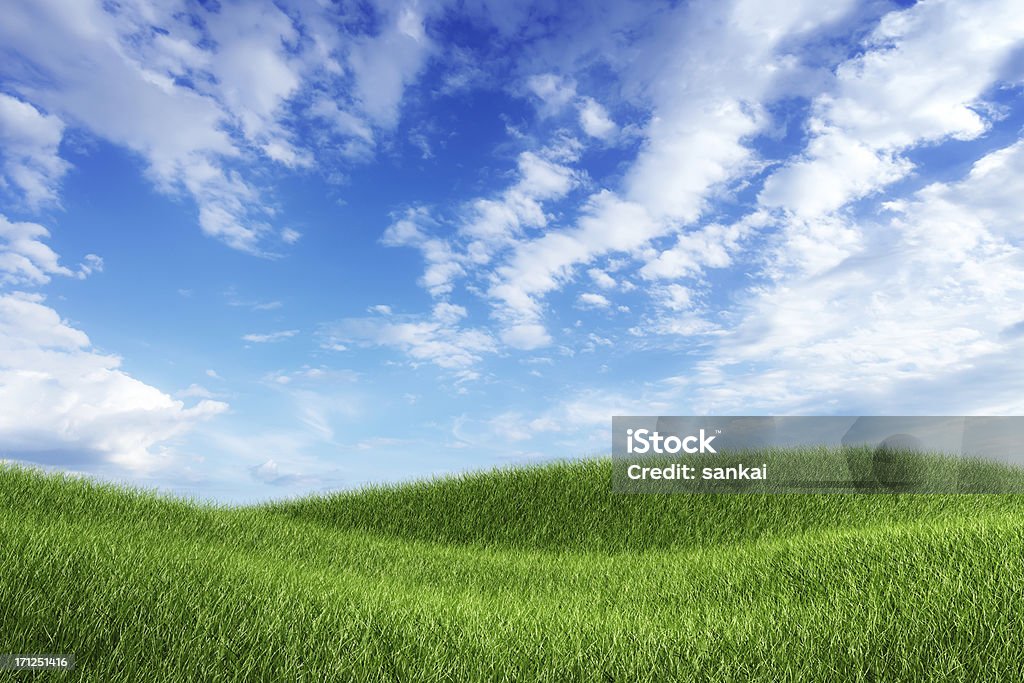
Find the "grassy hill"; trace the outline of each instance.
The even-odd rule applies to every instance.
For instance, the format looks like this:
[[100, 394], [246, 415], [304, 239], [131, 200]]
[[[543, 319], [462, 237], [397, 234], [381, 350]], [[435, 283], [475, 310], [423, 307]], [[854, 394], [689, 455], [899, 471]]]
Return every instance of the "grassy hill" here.
[[[16, 467], [0, 467], [0, 652], [74, 653], [77, 670], [49, 677], [88, 681], [554, 680], [836, 680], [1019, 680], [1024, 606], [1024, 497], [1011, 495], [612, 495], [610, 462], [605, 460], [500, 471], [251, 507], [228, 508], [202, 505]], [[42, 678], [39, 674], [0, 672], [14, 680]]]

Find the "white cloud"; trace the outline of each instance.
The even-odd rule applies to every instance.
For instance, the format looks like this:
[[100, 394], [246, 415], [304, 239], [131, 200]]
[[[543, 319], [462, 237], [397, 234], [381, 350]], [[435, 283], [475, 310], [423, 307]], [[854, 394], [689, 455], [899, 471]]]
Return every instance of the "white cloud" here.
[[95, 254], [87, 254], [83, 257], [83, 261], [79, 266], [78, 271], [76, 274], [79, 279], [83, 279], [96, 272], [102, 272], [104, 268], [104, 262], [103, 258]]
[[[646, 261], [640, 275], [651, 280], [700, 276], [705, 268], [728, 268], [752, 231], [773, 227], [770, 214], [761, 210], [730, 226], [712, 225], [691, 232], [678, 229], [697, 220], [724, 185], [758, 168], [748, 139], [769, 121], [763, 105], [799, 66], [792, 54], [802, 37], [842, 16], [851, 4], [794, 3], [783, 12], [766, 13], [763, 7], [743, 2], [733, 5], [695, 5], [667, 17], [660, 36], [673, 38], [639, 48], [657, 54], [660, 68], [640, 58], [653, 110], [643, 149], [626, 174], [622, 192], [600, 191], [592, 196], [574, 227], [549, 229], [541, 236], [516, 234], [506, 257], [494, 268], [487, 293], [503, 326], [530, 330], [530, 346], [547, 336], [536, 329], [544, 317], [543, 297], [575, 280], [575, 267], [609, 254], [624, 253]], [[944, 3], [888, 14], [868, 43], [869, 50], [839, 67], [833, 93], [817, 98], [806, 159], [825, 161], [803, 169], [799, 160], [774, 174], [761, 194], [763, 205], [792, 212], [769, 244], [766, 273], [776, 278], [791, 270], [816, 275], [836, 266], [863, 246], [860, 230], [843, 218], [823, 216], [855, 198], [863, 196], [907, 174], [911, 165], [896, 154], [898, 147], [916, 141], [975, 136], [985, 129], [969, 108], [992, 82], [1014, 41], [1003, 37], [1022, 34], [1005, 1], [983, 9], [992, 11], [963, 28], [961, 19], [973, 12]], [[949, 44], [965, 39], [976, 74], [952, 87], [945, 84], [962, 67]], [[669, 327], [690, 334], [716, 329], [713, 324], [691, 317], [674, 319]], [[893, 83], [907, 78], [918, 79], [910, 89], [921, 97], [877, 97]], [[565, 90], [553, 76], [533, 82], [534, 90], [551, 97]], [[665, 250], [650, 241], [678, 231], [677, 244]], [[993, 49], [985, 43], [986, 28], [1002, 21]], [[919, 21], [906, 19], [917, 10], [926, 18]], [[899, 132], [905, 118], [910, 136]], [[861, 121], [852, 113], [867, 110]]]
[[278, 463], [271, 458], [259, 465], [253, 467], [251, 471], [253, 476], [257, 479], [266, 483], [272, 483], [280, 477], [280, 469]]
[[837, 75], [839, 89], [835, 99], [820, 103], [825, 118], [877, 149], [905, 147], [922, 140], [938, 140], [944, 138], [971, 139], [986, 131], [987, 124], [973, 107], [988, 85], [997, 79], [1012, 51], [1020, 46], [1024, 29], [1024, 19], [1015, 0], [936, 0], [914, 5], [906, 10], [887, 14], [867, 42], [869, 52], [839, 67]]
[[387, 13], [383, 30], [376, 36], [359, 38], [352, 47], [348, 57], [348, 63], [355, 75], [355, 93], [362, 109], [371, 120], [382, 127], [389, 128], [396, 124], [399, 116], [399, 106], [406, 86], [411, 83], [423, 67], [433, 47], [424, 30], [424, 16], [415, 3], [403, 3]]
[[741, 249], [742, 241], [755, 230], [769, 222], [766, 214], [758, 212], [751, 214], [731, 225], [711, 224], [698, 229], [680, 232], [673, 247], [663, 250], [649, 249], [644, 253], [648, 260], [639, 273], [646, 279], [675, 279], [699, 275], [707, 268], [725, 268], [732, 265], [733, 253]]
[[[559, 198], [568, 193], [578, 183], [575, 175], [571, 169], [543, 156], [528, 151], [520, 154], [517, 160], [517, 164], [520, 174], [519, 182], [505, 195], [511, 198], [522, 197], [533, 200], [546, 200]], [[543, 225], [543, 221], [538, 220], [534, 225]], [[561, 151], [564, 155], [564, 150], [553, 151], [552, 156]]]
[[430, 227], [437, 225], [424, 207], [407, 210], [402, 216], [388, 227], [381, 239], [382, 243], [388, 246], [410, 246], [420, 250], [428, 266], [419, 281], [433, 296], [439, 296], [449, 293], [453, 289], [452, 281], [465, 273], [459, 258], [446, 240], [431, 236], [420, 224]]
[[33, 223], [12, 223], [4, 216], [0, 216], [0, 283], [20, 285], [27, 284], [45, 284], [53, 274], [68, 276], [73, 275], [71, 270], [59, 264], [59, 255], [41, 241], [49, 236], [49, 232], [43, 226]]
[[[266, 227], [249, 216], [248, 207], [257, 203], [257, 191], [222, 165], [222, 160], [241, 154], [227, 133], [228, 116], [215, 99], [174, 83], [169, 74], [160, 72], [143, 63], [141, 52], [158, 52], [167, 42], [138, 43], [138, 35], [154, 35], [147, 30], [139, 32], [134, 20], [143, 21], [142, 16], [134, 16], [130, 6], [116, 16], [95, 5], [78, 5], [74, 12], [53, 3], [14, 3], [0, 29], [0, 39], [42, 75], [42, 81], [15, 82], [20, 94], [64, 119], [141, 155], [148, 164], [148, 174], [164, 192], [185, 188], [197, 199], [203, 231], [239, 249], [256, 252]], [[189, 30], [168, 17], [167, 27], [177, 30]]]
[[612, 303], [603, 295], [596, 293], [586, 292], [580, 294], [578, 297], [578, 305], [585, 308], [608, 308]]
[[[472, 202], [468, 219], [459, 229], [459, 234], [469, 240], [466, 250], [469, 260], [478, 265], [488, 263], [492, 258], [495, 252], [513, 243], [523, 232], [524, 228], [539, 228], [547, 225], [548, 218], [543, 209], [542, 202], [562, 198], [579, 183], [577, 175], [570, 167], [535, 153], [527, 151], [519, 155], [517, 161], [519, 176], [518, 181], [494, 199], [478, 199]], [[557, 152], [549, 149], [548, 154], [554, 156]]]
[[808, 146], [806, 159], [791, 164], [769, 177], [760, 196], [760, 200], [764, 206], [783, 208], [800, 217], [813, 218], [840, 208], [852, 199], [862, 197], [903, 177], [912, 170], [912, 163], [887, 152], [878, 151], [838, 130], [828, 129], [812, 139]]
[[30, 208], [37, 208], [43, 204], [56, 202], [58, 185], [70, 165], [59, 156], [59, 145], [63, 136], [64, 124], [57, 116], [43, 114], [32, 105], [0, 92], [0, 163], [2, 167], [0, 185], [12, 185], [19, 191]]
[[583, 389], [573, 393], [572, 397], [553, 402], [545, 408], [539, 407], [532, 413], [516, 410], [507, 411], [485, 420], [476, 420], [466, 417], [456, 420], [452, 434], [460, 441], [487, 451], [510, 441], [512, 445], [525, 446], [528, 441], [540, 439], [550, 443], [553, 435], [557, 438], [559, 447], [572, 449], [577, 452], [598, 452], [606, 448], [611, 438], [611, 415], [636, 415], [665, 413], [671, 411], [671, 405], [657, 399], [646, 399], [593, 389]]
[[464, 307], [446, 302], [440, 302], [434, 305], [433, 314], [433, 318], [442, 324], [453, 325], [467, 316], [467, 311]]
[[[927, 229], [935, 232], [930, 245], [937, 253], [954, 255], [966, 247], [973, 246], [974, 235], [970, 232], [957, 233], [956, 227], [963, 222], [977, 230], [981, 227], [1017, 244], [1022, 236], [1020, 212], [1024, 195], [1024, 141], [1018, 139], [1016, 143], [992, 152], [977, 160], [966, 177], [958, 184], [935, 183], [924, 188], [917, 194], [919, 211], [925, 206], [931, 209]], [[899, 212], [907, 212], [915, 204], [897, 201], [888, 205]], [[910, 234], [915, 244], [929, 237], [925, 234]], [[904, 224], [904, 229], [910, 229], [910, 225]]]
[[304, 155], [294, 150], [277, 122], [280, 106], [297, 91], [301, 82], [299, 66], [286, 48], [288, 44], [296, 44], [299, 37], [291, 19], [273, 4], [242, 3], [225, 3], [217, 13], [206, 14], [208, 31], [217, 43], [216, 55], [207, 60], [208, 68], [218, 81], [217, 95], [240, 122], [243, 133], [249, 138], [261, 142], [268, 153], [289, 166], [300, 165]]
[[243, 335], [242, 340], [253, 343], [272, 343], [281, 341], [296, 336], [300, 330], [284, 330], [267, 333], [252, 333]]
[[176, 392], [175, 395], [179, 398], [200, 398], [209, 399], [214, 397], [212, 393], [206, 388], [201, 385], [192, 382], [186, 389]]
[[327, 380], [336, 386], [342, 384], [350, 384], [358, 380], [357, 373], [345, 370], [334, 371], [322, 367], [314, 367], [305, 365], [298, 369], [289, 371], [276, 371], [265, 375], [264, 380], [279, 385], [286, 385], [294, 382], [309, 386], [314, 386]]
[[825, 272], [836, 266], [863, 246], [864, 240], [862, 227], [843, 216], [832, 214], [808, 220], [792, 218], [785, 222], [782, 230], [773, 237], [773, 245], [765, 249], [765, 259], [769, 262], [764, 272], [775, 278], [784, 278], [788, 272], [800, 272], [810, 275]]
[[550, 344], [552, 339], [543, 325], [535, 323], [520, 323], [507, 326], [501, 332], [501, 341], [510, 347], [522, 350], [531, 350], [544, 347]]
[[815, 97], [809, 128], [812, 136], [804, 155], [772, 175], [766, 182], [760, 198], [765, 206], [787, 209], [805, 220], [838, 209], [852, 200], [863, 197], [907, 175], [913, 168], [909, 161], [898, 156], [899, 151], [915, 145], [949, 138], [972, 139], [987, 131], [988, 123], [979, 112], [979, 99], [999, 76], [1005, 63], [1024, 33], [1024, 15], [1013, 0], [990, 0], [980, 1], [935, 0], [886, 14], [865, 43], [866, 52], [838, 66], [833, 91]]
[[[329, 119], [346, 140], [343, 155], [363, 159], [374, 151], [372, 124], [390, 129], [396, 126], [403, 94], [423, 68], [432, 49], [423, 27], [426, 17], [415, 2], [379, 8], [382, 29], [375, 35], [360, 34], [360, 28], [326, 6], [307, 5], [284, 7], [271, 3], [222, 2], [217, 8], [184, 9], [176, 4], [157, 6], [141, 0], [112, 4], [86, 3], [71, 9], [54, 0], [39, 2], [20, 1], [6, 8], [0, 41], [20, 58], [0, 64], [0, 74], [18, 97], [0, 100], [0, 135], [4, 141], [3, 173], [6, 184], [18, 187], [32, 206], [55, 199], [55, 188], [67, 166], [56, 154], [64, 122], [133, 151], [145, 162], [147, 175], [163, 193], [188, 193], [196, 202], [201, 230], [237, 249], [259, 255], [273, 255], [269, 245], [293, 245], [300, 233], [271, 226], [277, 208], [257, 184], [260, 160], [294, 168], [315, 165], [313, 151], [300, 145], [296, 114], [289, 105], [309, 91], [312, 105], [300, 114]], [[329, 143], [316, 151], [334, 149]]]
[[664, 306], [673, 311], [685, 311], [690, 309], [693, 305], [693, 293], [687, 288], [678, 284], [672, 284], [659, 290], [661, 299]]
[[569, 140], [556, 147], [544, 149], [539, 153], [525, 151], [517, 157], [517, 181], [496, 197], [475, 199], [467, 204], [465, 219], [451, 238], [432, 236], [442, 226], [422, 207], [408, 210], [385, 231], [381, 241], [387, 246], [410, 246], [420, 250], [428, 266], [419, 282], [436, 297], [451, 293], [456, 279], [465, 275], [467, 271], [489, 263], [497, 253], [509, 247], [528, 228], [538, 228], [547, 225], [548, 218], [543, 209], [543, 202], [562, 198], [580, 182], [574, 170], [554, 159], [571, 159], [575, 153], [574, 141]]
[[614, 133], [618, 128], [602, 105], [592, 98], [585, 97], [580, 100], [578, 107], [579, 111], [580, 125], [588, 135], [596, 138], [605, 139]]
[[49, 231], [39, 224], [26, 222], [11, 223], [4, 215], [0, 214], [0, 285], [41, 285], [49, 282], [52, 275], [69, 276], [83, 278], [95, 272], [103, 271], [103, 259], [93, 254], [87, 255], [78, 269], [74, 271], [60, 264], [58, 254], [41, 241], [49, 236]]
[[[821, 410], [823, 396], [833, 398], [833, 409], [963, 413], [1020, 411], [1024, 406], [1024, 373], [1012, 369], [1021, 352], [1021, 337], [1008, 333], [1024, 317], [1018, 304], [1024, 294], [1024, 253], [1020, 245], [1019, 217], [1024, 211], [1024, 141], [979, 158], [967, 176], [958, 182], [931, 184], [906, 199], [888, 204], [895, 214], [879, 225], [865, 225], [862, 241], [830, 270], [814, 273], [787, 270], [773, 286], [754, 289], [739, 312], [744, 317], [699, 370], [698, 410], [761, 409], [775, 411]], [[936, 391], [945, 386], [968, 387], [958, 392]]]
[[649, 51], [636, 67], [652, 70], [644, 77], [650, 81], [654, 112], [646, 131], [645, 147], [626, 177], [626, 198], [642, 205], [655, 220], [688, 223], [699, 218], [710, 189], [745, 169], [753, 154], [744, 139], [758, 131], [768, 122], [761, 103], [770, 96], [779, 79], [795, 66], [791, 54], [803, 36], [843, 16], [853, 4], [849, 2], [822, 3], [806, 0], [780, 8], [749, 1], [693, 6], [668, 18], [660, 28], [659, 39], [645, 47]]
[[590, 268], [587, 272], [595, 284], [599, 287], [606, 290], [613, 289], [617, 286], [615, 279], [610, 276], [604, 271], [598, 268]]
[[197, 422], [226, 411], [227, 404], [203, 399], [191, 408], [120, 370], [120, 358], [94, 351], [86, 334], [61, 320], [57, 312], [43, 303], [43, 296], [16, 292], [0, 295], [0, 450], [8, 457], [71, 467], [86, 466], [91, 459], [140, 472], [159, 467], [166, 454], [162, 444], [190, 429]]
[[324, 326], [320, 333], [322, 347], [330, 348], [352, 344], [393, 348], [405, 354], [413, 364], [428, 362], [464, 378], [474, 378], [476, 373], [469, 375], [459, 373], [472, 372], [471, 368], [480, 362], [485, 354], [493, 353], [496, 349], [495, 340], [486, 332], [478, 329], [459, 327], [458, 323], [467, 313], [463, 307], [443, 302], [436, 304], [431, 318], [408, 316], [393, 316], [382, 318], [348, 318]]
[[572, 277], [572, 269], [574, 265], [614, 251], [627, 251], [643, 244], [661, 231], [642, 208], [635, 204], [624, 202], [608, 191], [593, 196], [583, 215], [572, 229], [550, 231], [536, 239], [519, 243], [507, 261], [496, 269], [488, 294], [497, 303], [499, 316], [513, 325], [537, 325], [542, 317], [542, 307], [538, 297], [558, 288]]
[[557, 113], [574, 99], [576, 94], [575, 84], [571, 79], [567, 79], [551, 73], [535, 74], [528, 78], [526, 83], [528, 90], [540, 100], [542, 114], [551, 115]]
[[637, 80], [648, 84], [654, 112], [646, 129], [643, 149], [627, 172], [622, 194], [603, 190], [590, 197], [574, 227], [548, 231], [542, 236], [518, 241], [507, 260], [496, 268], [488, 294], [496, 304], [496, 315], [508, 325], [539, 325], [543, 315], [540, 298], [573, 280], [575, 267], [611, 253], [635, 254], [651, 241], [699, 218], [712, 191], [749, 169], [753, 154], [746, 141], [768, 121], [760, 105], [792, 58], [776, 52], [784, 38], [807, 32], [843, 15], [850, 3], [794, 3], [786, 12], [768, 12], [748, 4], [688, 6], [663, 21], [658, 38], [644, 47], [643, 59], [637, 59]]
[[314, 101], [310, 108], [310, 113], [314, 116], [329, 122], [336, 133], [340, 134], [346, 141], [340, 152], [347, 158], [355, 160], [366, 160], [372, 156], [376, 142], [372, 127], [364, 118], [349, 111], [341, 109], [336, 101], [325, 96], [321, 96]]

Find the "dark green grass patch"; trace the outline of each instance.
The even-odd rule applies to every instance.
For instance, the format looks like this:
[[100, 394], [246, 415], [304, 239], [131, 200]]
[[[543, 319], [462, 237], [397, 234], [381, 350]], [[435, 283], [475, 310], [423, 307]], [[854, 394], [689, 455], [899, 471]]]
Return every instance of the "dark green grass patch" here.
[[8, 467], [0, 468], [0, 652], [74, 653], [79, 663], [72, 673], [0, 673], [15, 681], [39, 678], [98, 681], [552, 680], [836, 680], [1019, 680], [1024, 606], [1024, 499], [1011, 495], [615, 495], [610, 492], [611, 463], [604, 460], [515, 469], [254, 507], [218, 508]]

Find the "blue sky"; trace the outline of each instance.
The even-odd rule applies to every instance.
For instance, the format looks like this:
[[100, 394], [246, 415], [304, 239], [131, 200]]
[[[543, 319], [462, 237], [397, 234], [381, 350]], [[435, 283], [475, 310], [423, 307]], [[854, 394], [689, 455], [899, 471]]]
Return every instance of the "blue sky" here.
[[606, 452], [613, 414], [1020, 414], [1024, 406], [1024, 140], [1024, 17], [1014, 1], [835, 2], [797, 1], [526, 3], [490, 2], [76, 2], [37, 0], [10, 4], [0, 29], [0, 457], [220, 500], [248, 501], [468, 469]]

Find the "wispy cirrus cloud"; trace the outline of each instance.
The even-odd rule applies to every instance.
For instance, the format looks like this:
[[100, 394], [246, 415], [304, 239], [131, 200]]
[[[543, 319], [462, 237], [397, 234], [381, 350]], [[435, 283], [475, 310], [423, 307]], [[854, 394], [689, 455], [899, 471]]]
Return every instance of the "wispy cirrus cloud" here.
[[242, 336], [242, 340], [252, 343], [262, 344], [279, 342], [294, 337], [299, 334], [299, 330], [294, 329], [290, 330], [283, 330], [266, 333], [249, 333]]
[[430, 316], [401, 315], [389, 313], [377, 317], [349, 318], [324, 325], [320, 331], [323, 348], [345, 348], [350, 345], [390, 347], [401, 351], [415, 364], [427, 362], [451, 372], [461, 379], [471, 378], [472, 369], [484, 356], [495, 352], [497, 348], [495, 341], [487, 331], [462, 326], [460, 321], [467, 315], [465, 308], [445, 302], [436, 304]]

